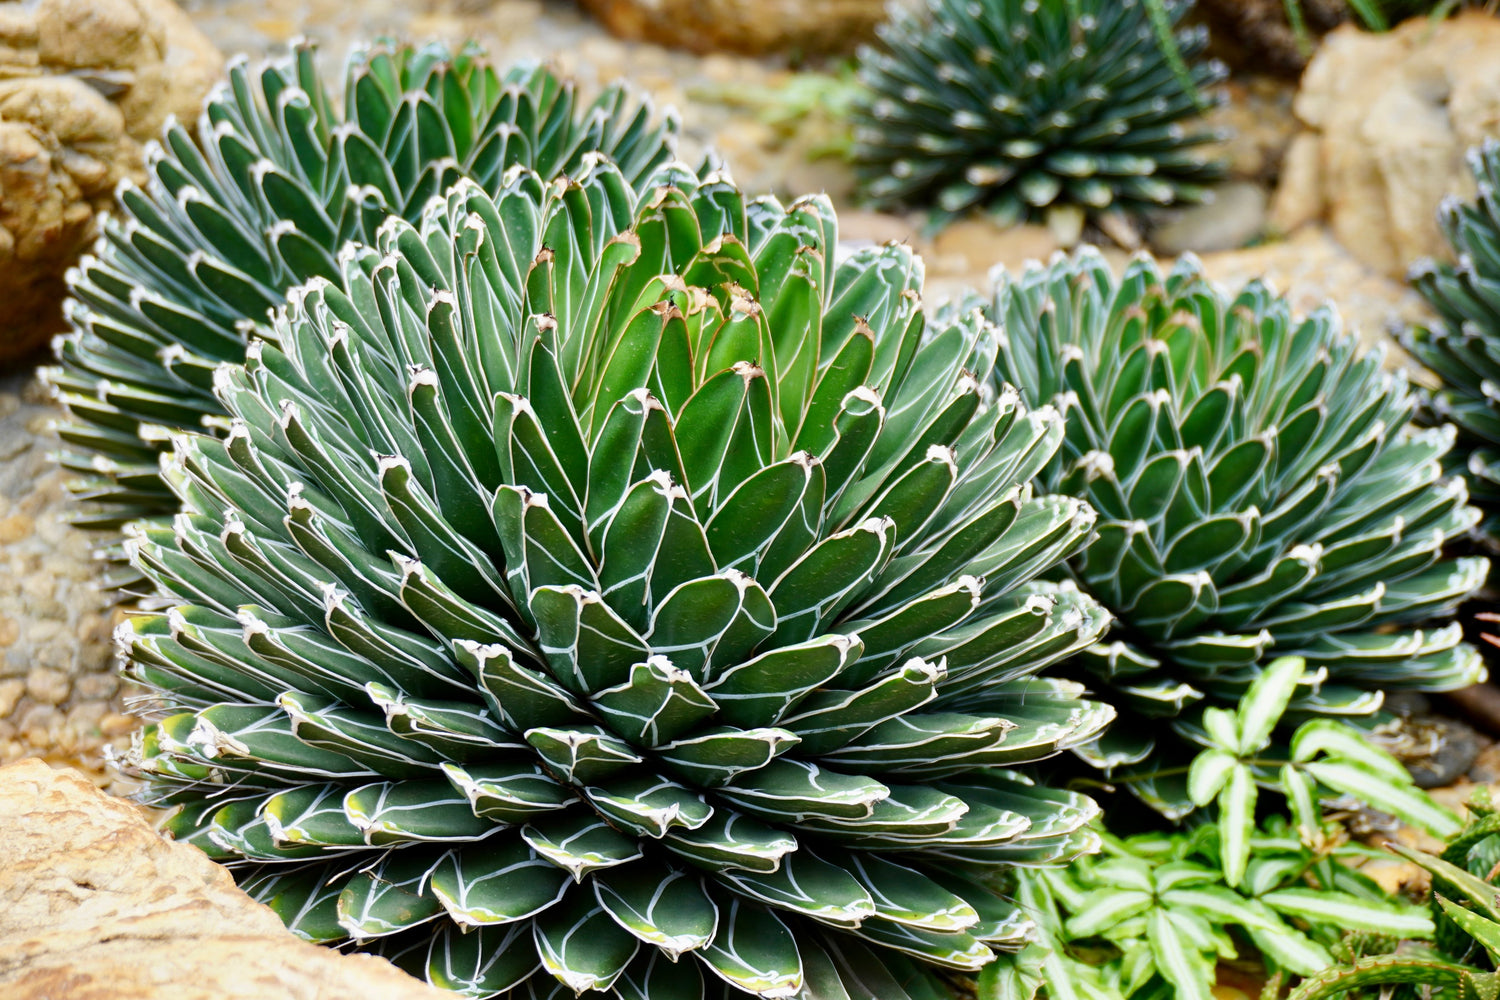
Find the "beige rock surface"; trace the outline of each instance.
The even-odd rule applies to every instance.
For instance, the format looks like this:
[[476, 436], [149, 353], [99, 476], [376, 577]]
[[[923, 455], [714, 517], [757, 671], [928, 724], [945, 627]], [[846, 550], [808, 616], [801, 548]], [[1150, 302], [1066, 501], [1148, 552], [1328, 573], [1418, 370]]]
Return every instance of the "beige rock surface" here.
[[1329, 34], [1305, 73], [1293, 109], [1306, 130], [1293, 143], [1272, 209], [1272, 223], [1287, 233], [1311, 221], [1327, 219], [1335, 237], [1359, 259], [1397, 279], [1415, 259], [1447, 252], [1434, 218], [1438, 203], [1445, 194], [1470, 194], [1473, 183], [1464, 162], [1465, 151], [1485, 136], [1500, 133], [1500, 18], [1476, 10], [1437, 24], [1418, 17], [1385, 34], [1371, 34], [1347, 25]]
[[378, 957], [345, 955], [295, 939], [270, 910], [241, 893], [228, 873], [196, 849], [160, 839], [138, 807], [100, 793], [79, 776], [32, 759], [0, 768], [0, 995], [12, 1000], [366, 1000], [437, 1000], [448, 995], [421, 984]]
[[885, 15], [886, 0], [705, 0], [581, 0], [581, 4], [620, 37], [673, 45], [697, 52], [730, 51], [753, 53], [783, 53], [789, 49], [810, 53], [851, 50], [857, 42], [867, 39]]
[[116, 182], [140, 172], [142, 142], [157, 135], [168, 115], [194, 120], [204, 94], [223, 67], [216, 48], [170, 0], [0, 0], [0, 301], [7, 303], [6, 326], [0, 333], [0, 365], [38, 349], [62, 324], [63, 275], [95, 232], [96, 214], [109, 204]]

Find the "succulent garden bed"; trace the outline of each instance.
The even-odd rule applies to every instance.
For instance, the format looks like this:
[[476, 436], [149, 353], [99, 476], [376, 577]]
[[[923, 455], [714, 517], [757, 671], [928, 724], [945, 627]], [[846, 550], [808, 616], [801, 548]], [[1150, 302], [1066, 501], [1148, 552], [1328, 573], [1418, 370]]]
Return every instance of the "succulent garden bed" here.
[[[53, 0], [2, 19], [20, 93], [77, 85], [150, 121], [158, 63], [110, 56], [117, 35], [193, 56], [190, 89], [222, 49], [235, 53], [197, 115], [165, 121], [156, 146], [126, 128], [110, 216], [91, 187], [38, 266], [24, 337], [55, 333], [49, 361], [0, 385], [0, 762], [36, 755], [142, 803], [168, 839], [118, 900], [200, 851], [218, 921], [269, 921], [331, 951], [287, 950], [286, 984], [336, 974], [399, 993], [402, 972], [463, 997], [844, 1000], [1493, 997], [1499, 949], [1496, 721], [1484, 715], [1500, 484], [1500, 21], [1481, 4], [1195, 4], [1181, 0], [922, 0], [901, 4], [857, 56], [806, 60], [870, 30], [870, 4], [799, 8], [768, 32], [735, 29], [736, 3], [678, 18], [654, 4], [588, 4], [625, 42], [561, 1], [417, 6], [199, 0]], [[103, 912], [88, 866], [140, 832], [117, 806], [24, 764], [0, 772], [0, 887], [20, 900], [32, 879], [70, 879], [48, 920], [83, 936], [77, 976], [90, 980], [134, 902]], [[0, 216], [18, 220], [10, 176], [78, 175], [102, 140], [26, 118], [0, 86], [0, 130], [26, 131], [48, 156], [0, 149]], [[42, 991], [67, 969], [56, 934], [0, 959], [0, 982]], [[56, 24], [97, 31], [101, 54], [57, 56]], [[123, 976], [100, 995], [151, 996], [148, 978]], [[1299, 87], [1245, 68], [1308, 66]], [[47, 831], [45, 810], [101, 816]], [[336, 973], [335, 951], [365, 953], [365, 965]], [[67, 263], [67, 300], [43, 293]]]

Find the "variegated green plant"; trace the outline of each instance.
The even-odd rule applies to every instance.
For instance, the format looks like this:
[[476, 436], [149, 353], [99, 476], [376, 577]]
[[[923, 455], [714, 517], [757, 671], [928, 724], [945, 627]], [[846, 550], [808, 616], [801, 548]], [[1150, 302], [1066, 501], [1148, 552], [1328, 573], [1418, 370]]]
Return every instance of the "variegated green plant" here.
[[297, 289], [267, 342], [214, 376], [227, 434], [177, 434], [166, 476], [184, 507], [170, 527], [146, 527], [127, 548], [173, 607], [133, 618], [120, 634], [136, 678], [158, 693], [161, 712], [130, 755], [154, 805], [178, 807], [167, 831], [233, 864], [242, 885], [308, 939], [362, 942], [437, 984], [472, 996], [559, 997], [594, 989], [632, 1000], [740, 995], [938, 999], [946, 976], [971, 972], [1024, 941], [1030, 925], [1001, 884], [1011, 866], [1065, 861], [1092, 846], [1090, 799], [1036, 785], [1013, 769], [1094, 737], [1114, 713], [1038, 670], [1095, 642], [1108, 615], [1071, 585], [1032, 582], [1087, 541], [1094, 516], [1081, 500], [1034, 495], [1029, 483], [1063, 438], [1060, 416], [973, 378], [994, 364], [997, 333], [977, 315], [926, 328], [920, 262], [898, 245], [833, 259], [837, 223], [827, 199], [746, 201], [727, 180], [674, 167], [649, 180], [641, 200], [618, 168], [596, 162], [570, 183], [513, 173], [494, 197], [464, 181], [412, 224], [395, 217], [340, 258], [341, 276]]
[[1203, 28], [1175, 30], [1192, 6], [1191, 0], [928, 0], [912, 9], [899, 5], [881, 30], [882, 47], [861, 50], [861, 77], [869, 93], [855, 106], [853, 158], [862, 195], [876, 206], [929, 206], [934, 227], [972, 210], [984, 210], [1008, 225], [1062, 205], [1091, 213], [1200, 201], [1224, 169], [1204, 147], [1222, 138], [1218, 132], [1188, 125], [1208, 104], [1209, 88], [1227, 73], [1221, 63], [1192, 61], [1208, 42]]
[[1111, 640], [1078, 659], [1078, 670], [1129, 715], [1088, 753], [1158, 808], [1177, 817], [1191, 810], [1184, 765], [1193, 747], [1209, 746], [1202, 710], [1236, 704], [1275, 656], [1301, 656], [1308, 666], [1287, 706], [1288, 723], [1320, 716], [1369, 718], [1388, 689], [1445, 690], [1466, 686], [1485, 675], [1480, 656], [1443, 617], [1485, 581], [1486, 560], [1444, 558], [1445, 547], [1477, 522], [1461, 480], [1446, 478], [1440, 465], [1454, 438], [1450, 428], [1409, 428], [1416, 400], [1401, 377], [1383, 370], [1379, 352], [1363, 352], [1328, 307], [1295, 319], [1286, 300], [1258, 282], [1231, 297], [1208, 282], [1190, 257], [1164, 275], [1150, 259], [1134, 260], [1118, 279], [1097, 253], [1088, 251], [1000, 279], [988, 313], [1006, 332], [994, 377], [1021, 387], [1030, 405], [1054, 404], [1066, 412], [1067, 441], [1042, 476], [1047, 488], [1088, 499], [1100, 515], [1098, 539], [1070, 565], [1073, 576], [1120, 619]]
[[1207, 745], [1187, 769], [1188, 796], [1196, 807], [1215, 803], [1224, 882], [1236, 888], [1244, 881], [1251, 857], [1260, 787], [1274, 788], [1284, 795], [1293, 824], [1315, 850], [1326, 826], [1320, 801], [1341, 799], [1369, 806], [1439, 837], [1453, 836], [1461, 828], [1457, 817], [1418, 789], [1411, 774], [1395, 759], [1372, 744], [1347, 725], [1330, 719], [1309, 719], [1278, 740], [1290, 702], [1299, 685], [1306, 683], [1306, 665], [1300, 657], [1286, 657], [1273, 661], [1251, 685], [1236, 708], [1208, 707], [1202, 713], [1203, 732], [1194, 735]]
[[95, 251], [70, 274], [69, 333], [58, 340], [59, 366], [43, 373], [69, 414], [60, 427], [63, 465], [80, 476], [73, 489], [90, 506], [81, 523], [100, 528], [177, 510], [177, 501], [159, 475], [158, 460], [172, 429], [222, 428], [224, 409], [213, 393], [212, 376], [219, 362], [241, 362], [249, 337], [273, 338], [268, 318], [288, 289], [315, 276], [339, 278], [338, 250], [350, 238], [370, 243], [378, 226], [393, 213], [413, 220], [430, 197], [442, 194], [461, 176], [496, 190], [508, 169], [524, 165], [549, 178], [578, 171], [592, 154], [610, 157], [633, 184], [673, 157], [676, 119], [653, 124], [650, 106], [618, 85], [584, 105], [573, 83], [533, 64], [497, 72], [472, 45], [455, 54], [442, 46], [377, 46], [352, 52], [347, 65], [341, 109], [317, 70], [313, 46], [299, 43], [288, 57], [253, 69], [242, 59], [231, 64], [228, 80], [209, 96], [195, 134], [173, 122], [149, 154], [146, 186], [125, 185]]
[[[1324, 813], [1321, 801], [1364, 802], [1442, 837], [1452, 836], [1461, 828], [1455, 816], [1429, 799], [1396, 760], [1355, 735], [1347, 726], [1322, 718], [1305, 721], [1284, 741], [1275, 738], [1290, 699], [1303, 677], [1306, 665], [1297, 657], [1274, 660], [1232, 711], [1215, 707], [1203, 712], [1208, 747], [1188, 769], [1188, 787], [1195, 805], [1216, 801], [1217, 823], [1202, 822], [1173, 832], [1107, 839], [1103, 858], [1082, 860], [1068, 871], [1022, 875], [1017, 898], [1042, 928], [1038, 941], [985, 973], [980, 1000], [1022, 1000], [1044, 994], [1053, 1000], [1210, 1000], [1219, 960], [1240, 958], [1241, 944], [1252, 943], [1270, 976], [1287, 978], [1315, 975], [1359, 943], [1350, 933], [1390, 946], [1403, 938], [1432, 939], [1434, 923], [1417, 908], [1390, 898], [1357, 867], [1382, 852], [1350, 841], [1347, 829]], [[1290, 817], [1273, 814], [1258, 823], [1259, 787], [1265, 785], [1284, 793]]]
[[[1370, 956], [1324, 968], [1293, 991], [1290, 1000], [1326, 1000], [1359, 991], [1356, 995], [1450, 997], [1460, 1000], [1496, 1000], [1500, 995], [1500, 946], [1500, 896], [1494, 883], [1500, 860], [1500, 818], [1482, 785], [1470, 805], [1471, 817], [1464, 829], [1449, 839], [1438, 857], [1391, 843], [1391, 850], [1428, 871], [1432, 878], [1431, 914], [1436, 927], [1436, 946], [1407, 945], [1390, 954]], [[1410, 993], [1398, 993], [1404, 986]]]
[[1383, 853], [1339, 834], [1315, 849], [1280, 816], [1262, 822], [1253, 835], [1254, 855], [1243, 881], [1235, 887], [1226, 883], [1218, 828], [1208, 825], [1174, 833], [1148, 833], [1125, 838], [1105, 837], [1103, 853], [1062, 870], [1022, 874], [1018, 898], [1042, 927], [1038, 942], [987, 970], [979, 992], [980, 1000], [1211, 1000], [1221, 960], [1258, 959], [1270, 977], [1283, 981], [1319, 973], [1333, 965], [1351, 933], [1392, 938], [1432, 939], [1434, 924], [1421, 907], [1388, 899], [1382, 888], [1358, 867]]

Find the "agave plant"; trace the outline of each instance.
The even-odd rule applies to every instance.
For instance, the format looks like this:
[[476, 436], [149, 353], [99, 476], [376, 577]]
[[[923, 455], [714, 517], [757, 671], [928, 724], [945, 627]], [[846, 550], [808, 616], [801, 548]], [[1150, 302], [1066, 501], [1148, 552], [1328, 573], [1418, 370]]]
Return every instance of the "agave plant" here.
[[[884, 49], [861, 52], [861, 73], [870, 93], [856, 109], [853, 158], [863, 196], [877, 206], [931, 205], [934, 226], [979, 207], [1010, 223], [1057, 205], [1079, 206], [1090, 212], [1199, 201], [1223, 168], [1200, 148], [1223, 137], [1211, 130], [1188, 131], [1184, 123], [1201, 111], [1200, 102], [1226, 71], [1216, 62], [1185, 63], [1203, 50], [1208, 37], [1202, 29], [1172, 30], [1193, 4], [1178, 0], [927, 0], [925, 11], [897, 8], [881, 32]], [[1176, 44], [1164, 49], [1162, 35]]]
[[1475, 499], [1487, 511], [1487, 534], [1496, 535], [1496, 518], [1500, 513], [1500, 361], [1500, 142], [1491, 139], [1469, 153], [1469, 162], [1479, 188], [1474, 202], [1446, 199], [1440, 209], [1440, 222], [1458, 260], [1457, 266], [1430, 260], [1420, 262], [1412, 269], [1412, 281], [1441, 319], [1433, 327], [1417, 326], [1406, 332], [1405, 346], [1441, 379], [1441, 387], [1430, 395], [1435, 417], [1455, 424], [1460, 439], [1451, 464], [1466, 473]]
[[1036, 785], [1011, 769], [1094, 737], [1114, 712], [1038, 670], [1096, 641], [1108, 616], [1072, 585], [1031, 582], [1087, 541], [1093, 513], [1076, 499], [1033, 495], [1029, 483], [1063, 438], [1059, 414], [980, 384], [970, 373], [993, 364], [998, 336], [978, 315], [926, 330], [919, 261], [896, 245], [833, 261], [837, 222], [827, 199], [746, 201], [725, 178], [670, 166], [639, 201], [617, 167], [597, 162], [569, 183], [513, 173], [494, 198], [466, 181], [411, 223], [392, 217], [369, 247], [346, 247], [338, 281], [318, 279], [293, 293], [267, 341], [215, 375], [228, 433], [176, 435], [166, 476], [184, 508], [170, 526], [143, 527], [127, 545], [137, 566], [177, 606], [133, 619], [120, 632], [136, 678], [159, 693], [163, 711], [130, 755], [156, 805], [179, 807], [167, 830], [234, 864], [242, 884], [307, 939], [366, 942], [436, 984], [475, 996], [560, 997], [600, 989], [628, 999], [736, 995], [939, 997], [939, 970], [975, 970], [1025, 938], [1029, 924], [1001, 891], [1009, 866], [1063, 861], [1092, 846], [1090, 799]]
[[1164, 275], [1149, 258], [1132, 261], [1118, 281], [1094, 250], [1001, 278], [989, 309], [1007, 334], [994, 377], [1021, 387], [1031, 405], [1055, 404], [1066, 410], [1066, 443], [1042, 475], [1047, 488], [1087, 499], [1099, 513], [1098, 539], [1069, 565], [1076, 580], [1119, 618], [1119, 630], [1078, 661], [1090, 683], [1106, 686], [1119, 709], [1137, 714], [1090, 749], [1096, 764], [1135, 765], [1130, 787], [1171, 816], [1191, 809], [1180, 759], [1148, 760], [1160, 744], [1216, 745], [1205, 708], [1236, 705], [1274, 656], [1301, 656], [1307, 668], [1284, 705], [1288, 724], [1319, 716], [1368, 717], [1389, 689], [1446, 690], [1469, 685], [1485, 675], [1480, 657], [1454, 624], [1425, 627], [1477, 590], [1488, 571], [1484, 558], [1444, 559], [1444, 546], [1473, 527], [1480, 514], [1467, 504], [1463, 480], [1445, 478], [1440, 463], [1454, 441], [1452, 429], [1408, 427], [1416, 400], [1401, 377], [1383, 370], [1379, 352], [1363, 353], [1328, 306], [1295, 320], [1285, 299], [1258, 282], [1231, 298], [1206, 281], [1190, 257]]
[[58, 340], [60, 366], [43, 373], [70, 415], [60, 428], [63, 465], [82, 476], [73, 489], [93, 508], [80, 522], [100, 529], [178, 509], [157, 470], [170, 430], [222, 426], [223, 409], [213, 392], [212, 375], [219, 362], [241, 362], [249, 336], [272, 337], [267, 318], [290, 288], [316, 276], [338, 279], [337, 249], [350, 238], [370, 243], [379, 224], [392, 214], [414, 219], [426, 202], [463, 176], [496, 190], [508, 169], [523, 165], [550, 177], [576, 172], [594, 154], [608, 155], [634, 184], [672, 157], [676, 120], [653, 124], [651, 108], [617, 85], [586, 106], [572, 84], [543, 67], [521, 66], [500, 74], [471, 45], [455, 55], [442, 46], [379, 46], [350, 55], [340, 113], [316, 67], [314, 47], [302, 43], [288, 57], [253, 70], [243, 61], [232, 64], [227, 81], [208, 98], [195, 136], [173, 122], [151, 155], [144, 189], [128, 185], [119, 192], [119, 217], [107, 224], [95, 252], [70, 274], [72, 332]]

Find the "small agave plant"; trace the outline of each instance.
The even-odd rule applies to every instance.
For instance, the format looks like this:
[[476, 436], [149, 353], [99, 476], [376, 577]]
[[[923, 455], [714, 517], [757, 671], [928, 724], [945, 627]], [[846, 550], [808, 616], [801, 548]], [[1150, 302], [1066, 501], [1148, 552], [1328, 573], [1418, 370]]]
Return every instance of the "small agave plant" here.
[[1301, 656], [1306, 667], [1284, 709], [1288, 724], [1319, 716], [1359, 719], [1378, 711], [1385, 690], [1449, 690], [1483, 678], [1482, 661], [1455, 624], [1426, 627], [1473, 593], [1486, 579], [1486, 559], [1444, 557], [1445, 547], [1477, 523], [1462, 480], [1445, 477], [1441, 462], [1454, 441], [1451, 428], [1413, 429], [1407, 425], [1417, 401], [1401, 377], [1383, 370], [1379, 352], [1363, 353], [1327, 307], [1297, 320], [1285, 299], [1258, 282], [1231, 298], [1204, 279], [1196, 261], [1185, 259], [1165, 275], [1150, 259], [1137, 259], [1117, 279], [1098, 253], [1088, 250], [999, 280], [989, 314], [1005, 332], [994, 379], [1021, 387], [1029, 406], [1055, 405], [1066, 411], [1066, 442], [1041, 476], [1045, 488], [1087, 499], [1099, 514], [1098, 538], [1069, 564], [1074, 578], [1119, 618], [1111, 639], [1079, 658], [1080, 674], [1130, 716], [1087, 751], [1097, 764], [1128, 769], [1128, 786], [1171, 816], [1191, 810], [1180, 749], [1217, 745], [1204, 723], [1204, 708], [1235, 706], [1274, 657]]
[[1440, 318], [1436, 325], [1412, 327], [1405, 338], [1405, 346], [1440, 378], [1443, 385], [1430, 396], [1435, 417], [1457, 426], [1460, 440], [1451, 464], [1467, 476], [1474, 498], [1486, 512], [1486, 534], [1500, 535], [1500, 141], [1489, 140], [1469, 153], [1469, 162], [1479, 189], [1475, 201], [1445, 200], [1440, 209], [1440, 223], [1457, 257], [1457, 265], [1428, 260], [1415, 265], [1410, 278]]
[[172, 514], [178, 503], [159, 475], [158, 461], [173, 429], [222, 428], [224, 411], [212, 388], [217, 365], [242, 361], [250, 337], [274, 338], [267, 319], [290, 288], [316, 276], [338, 279], [337, 249], [351, 238], [370, 243], [379, 225], [392, 214], [414, 219], [428, 200], [464, 176], [493, 191], [511, 167], [532, 168], [549, 178], [578, 171], [590, 154], [606, 154], [634, 184], [672, 158], [677, 125], [673, 118], [653, 125], [651, 108], [617, 85], [584, 106], [573, 85], [545, 68], [524, 65], [501, 74], [484, 61], [479, 50], [379, 45], [350, 55], [341, 110], [315, 67], [315, 49], [304, 43], [287, 58], [253, 69], [241, 60], [207, 101], [195, 135], [173, 122], [149, 157], [146, 186], [121, 188], [118, 217], [108, 223], [96, 248], [70, 275], [69, 332], [57, 342], [60, 365], [43, 373], [69, 414], [60, 427], [63, 466], [81, 475], [74, 490], [92, 509], [78, 520], [89, 527], [112, 528], [139, 517]]
[[267, 341], [214, 375], [227, 433], [176, 435], [166, 477], [184, 508], [169, 526], [144, 527], [127, 548], [172, 607], [131, 618], [119, 634], [134, 677], [157, 693], [162, 710], [129, 755], [153, 805], [177, 809], [166, 830], [232, 865], [241, 884], [305, 938], [371, 947], [435, 984], [473, 997], [562, 998], [593, 989], [631, 1000], [758, 995], [938, 1000], [948, 977], [979, 969], [1030, 932], [1003, 879], [1012, 866], [1063, 862], [1095, 846], [1090, 799], [1038, 785], [1014, 769], [1095, 737], [1114, 712], [1038, 671], [1096, 641], [1109, 616], [1072, 585], [1034, 582], [1087, 542], [1094, 515], [1077, 499], [1034, 495], [1029, 483], [1062, 441], [1061, 417], [971, 376], [994, 365], [997, 333], [977, 315], [925, 329], [919, 263], [904, 246], [863, 251], [835, 264], [836, 221], [827, 199], [746, 201], [725, 178], [671, 166], [636, 195], [625, 172], [597, 161], [570, 182], [513, 172], [494, 197], [465, 181], [410, 222], [392, 217], [370, 246], [345, 248], [338, 282], [317, 279], [294, 292]]
[[1173, 31], [1192, 6], [1184, 0], [926, 0], [925, 9], [897, 8], [881, 30], [882, 48], [861, 51], [861, 75], [869, 94], [856, 109], [852, 154], [863, 196], [877, 206], [931, 205], [934, 227], [973, 209], [983, 209], [1009, 225], [1057, 206], [1075, 206], [1091, 213], [1200, 201], [1224, 168], [1201, 148], [1222, 138], [1216, 131], [1187, 128], [1211, 88], [1227, 71], [1217, 61], [1187, 65], [1208, 43], [1203, 28]]

